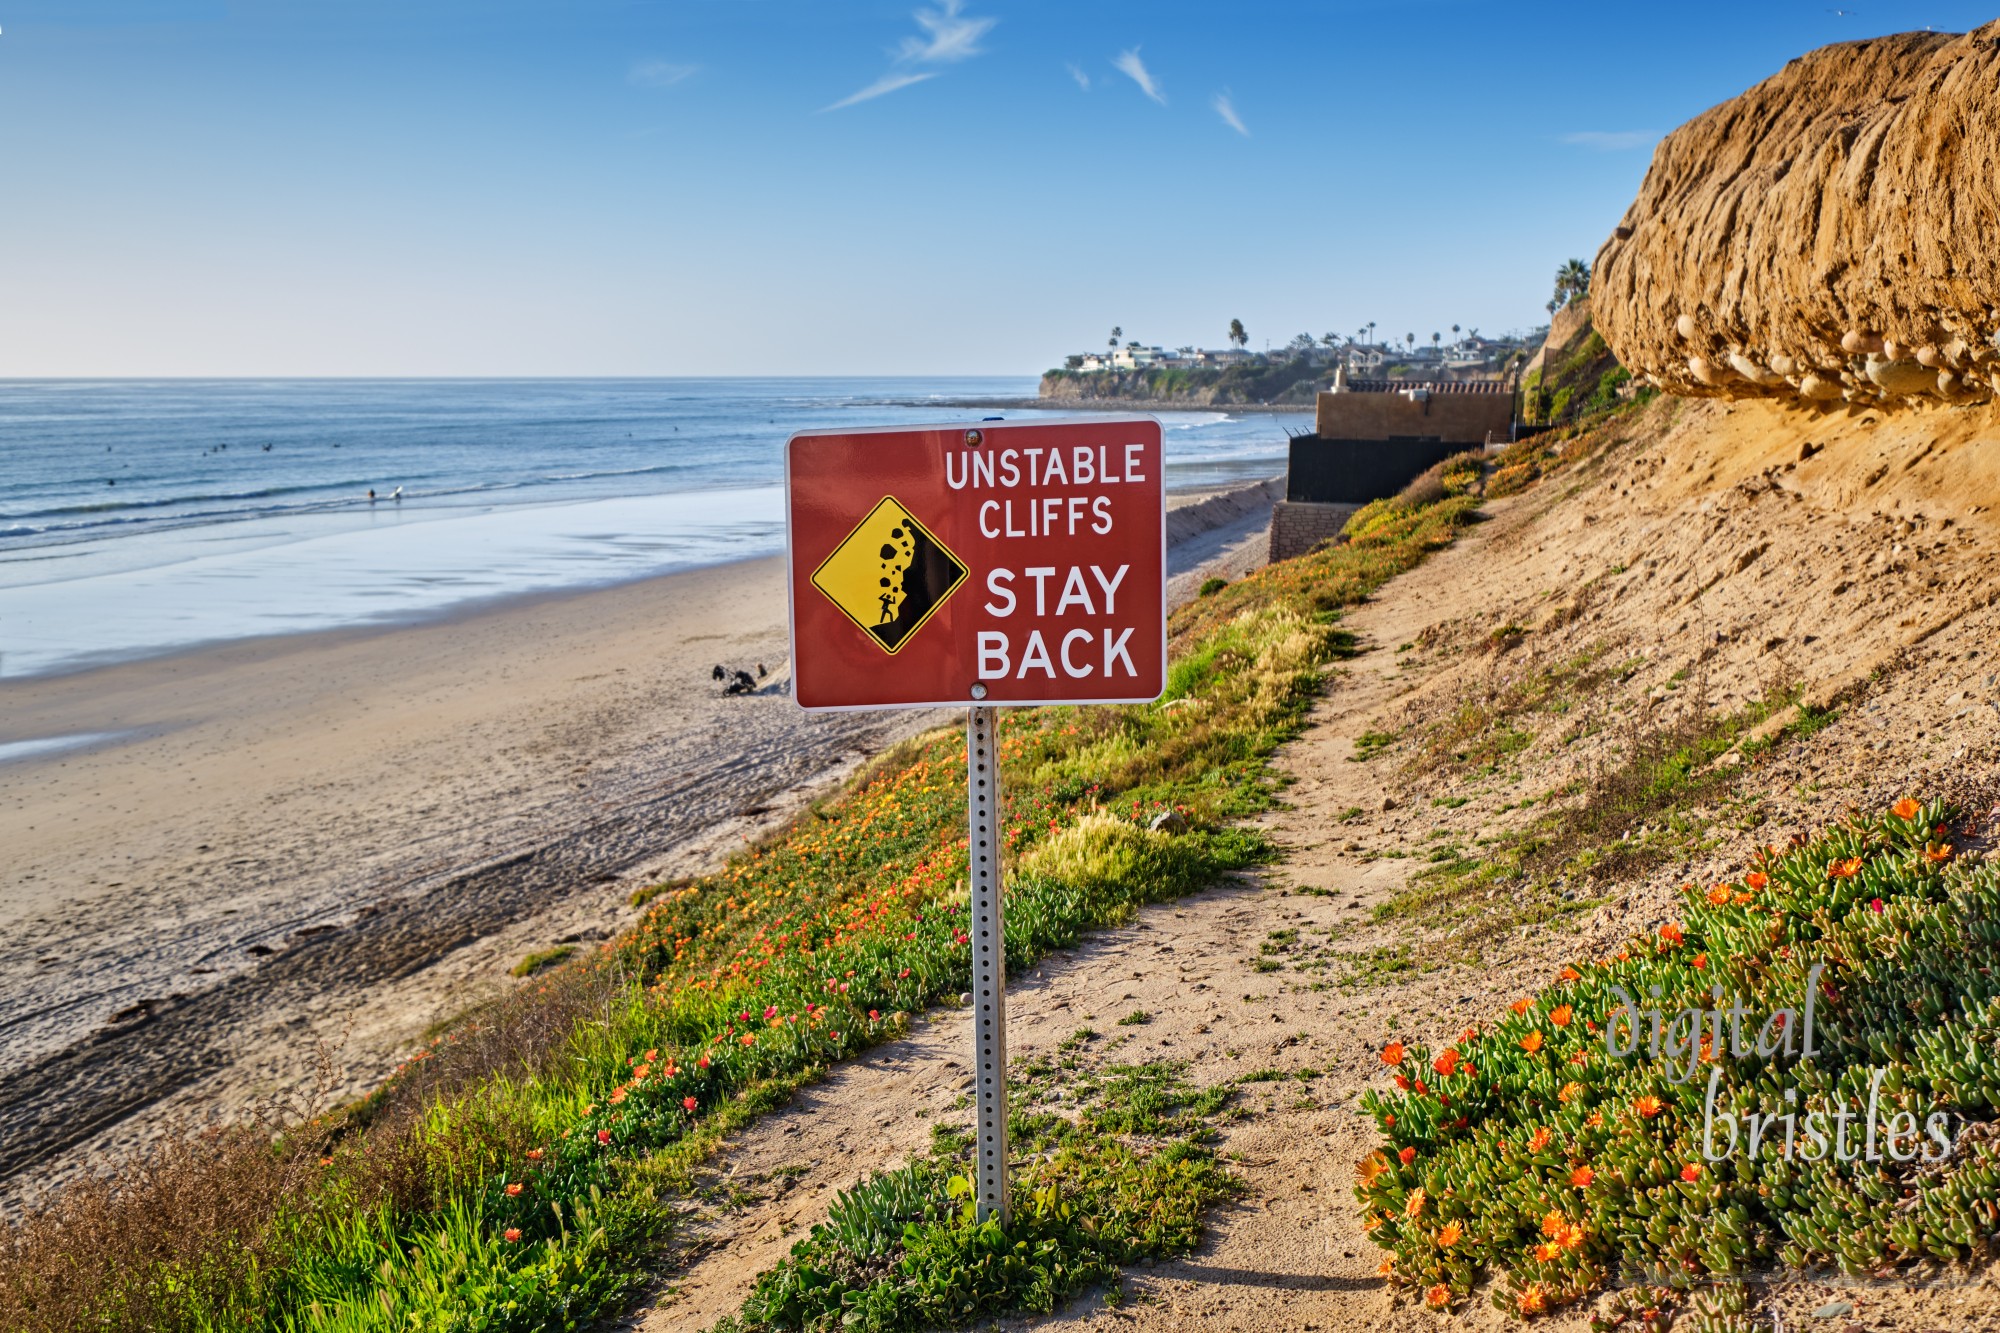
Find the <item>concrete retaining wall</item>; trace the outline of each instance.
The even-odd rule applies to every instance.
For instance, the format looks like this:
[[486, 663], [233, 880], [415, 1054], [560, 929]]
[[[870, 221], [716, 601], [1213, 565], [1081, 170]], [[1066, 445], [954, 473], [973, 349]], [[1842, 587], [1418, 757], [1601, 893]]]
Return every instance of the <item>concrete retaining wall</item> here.
[[1269, 544], [1269, 561], [1276, 562], [1303, 554], [1322, 541], [1337, 538], [1346, 521], [1361, 506], [1350, 504], [1279, 501], [1273, 507]]

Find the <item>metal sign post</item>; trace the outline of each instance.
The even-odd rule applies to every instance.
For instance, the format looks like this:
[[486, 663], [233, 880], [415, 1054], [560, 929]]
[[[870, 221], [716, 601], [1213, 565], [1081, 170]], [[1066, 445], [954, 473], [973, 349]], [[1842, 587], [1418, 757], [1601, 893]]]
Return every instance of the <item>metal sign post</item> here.
[[996, 736], [997, 710], [977, 705], [968, 712], [968, 825], [977, 1118], [975, 1175], [977, 1220], [997, 1217], [1004, 1228], [1010, 1219], [1008, 1184], [1005, 1013], [1005, 957], [1002, 915], [1002, 885], [1000, 829], [1000, 778]]

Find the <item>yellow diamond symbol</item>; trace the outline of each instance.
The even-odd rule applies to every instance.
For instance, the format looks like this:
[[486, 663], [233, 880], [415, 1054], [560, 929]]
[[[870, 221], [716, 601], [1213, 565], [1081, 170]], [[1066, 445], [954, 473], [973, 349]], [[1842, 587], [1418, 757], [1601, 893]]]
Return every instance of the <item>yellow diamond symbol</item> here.
[[966, 579], [968, 568], [893, 497], [884, 497], [814, 572], [810, 581], [889, 654], [894, 655]]

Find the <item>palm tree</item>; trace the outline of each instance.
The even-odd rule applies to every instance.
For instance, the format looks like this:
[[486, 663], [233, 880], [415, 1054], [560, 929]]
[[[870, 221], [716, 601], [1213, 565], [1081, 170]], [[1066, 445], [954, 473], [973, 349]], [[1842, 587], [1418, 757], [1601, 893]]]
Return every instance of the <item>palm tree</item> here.
[[1451, 328], [1455, 341], [1458, 340], [1460, 332], [1460, 325], [1454, 323]]
[[1240, 348], [1247, 345], [1248, 335], [1241, 319], [1232, 319], [1229, 324], [1228, 339]]
[[1374, 341], [1375, 330], [1377, 326], [1375, 321], [1369, 321], [1367, 325], [1368, 334], [1370, 343]]
[[1114, 326], [1110, 332], [1110, 336], [1107, 345], [1114, 349], [1118, 346], [1119, 340], [1122, 336], [1122, 328], [1118, 326]]
[[1410, 348], [1413, 350], [1416, 339], [1415, 333], [1406, 333], [1405, 339]]
[[1441, 341], [1441, 337], [1440, 333], [1433, 331], [1432, 338], [1434, 349], [1434, 353], [1438, 351]]
[[1338, 335], [1329, 332], [1321, 336], [1320, 344], [1329, 350], [1337, 346], [1340, 340]]
[[1573, 258], [1566, 261], [1557, 271], [1555, 281], [1555, 298], [1562, 305], [1587, 295], [1591, 276], [1589, 265], [1580, 259]]

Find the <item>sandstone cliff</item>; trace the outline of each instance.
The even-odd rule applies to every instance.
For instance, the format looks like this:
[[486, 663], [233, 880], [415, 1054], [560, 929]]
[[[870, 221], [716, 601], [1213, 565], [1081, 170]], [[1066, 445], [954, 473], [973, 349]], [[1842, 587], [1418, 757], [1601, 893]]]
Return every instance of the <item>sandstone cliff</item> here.
[[1597, 325], [1622, 363], [1674, 393], [1835, 403], [1977, 402], [2000, 390], [2000, 21], [1966, 34], [1910, 33], [1822, 48], [1793, 61], [1782, 72], [1678, 128], [1659, 145], [1637, 199], [1598, 256], [1590, 295]]

